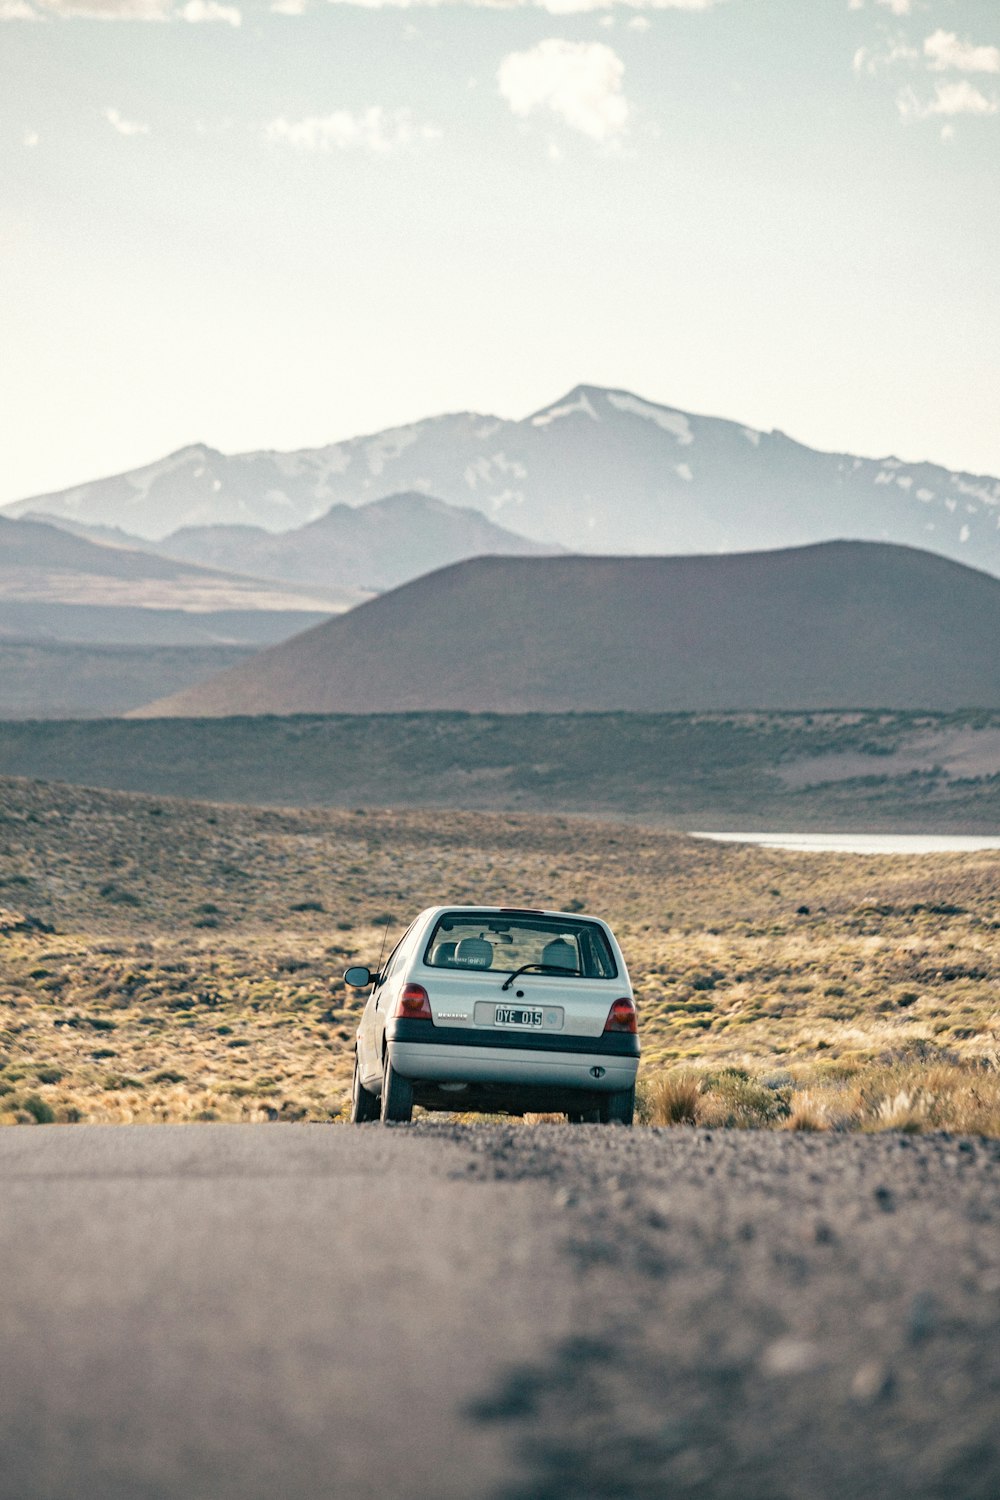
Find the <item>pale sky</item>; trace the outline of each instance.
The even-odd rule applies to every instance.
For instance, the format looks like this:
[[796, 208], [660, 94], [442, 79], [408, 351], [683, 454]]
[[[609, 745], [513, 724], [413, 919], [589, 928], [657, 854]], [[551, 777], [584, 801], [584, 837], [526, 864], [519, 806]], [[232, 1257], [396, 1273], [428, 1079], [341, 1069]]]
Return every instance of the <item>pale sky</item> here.
[[519, 418], [583, 382], [628, 388], [654, 401], [783, 431], [815, 447], [920, 460], [1000, 476], [1000, 0], [562, 0], [517, 4], [257, 0], [0, 0], [0, 502], [140, 465], [195, 440], [229, 451], [313, 446], [446, 411], [470, 409]]

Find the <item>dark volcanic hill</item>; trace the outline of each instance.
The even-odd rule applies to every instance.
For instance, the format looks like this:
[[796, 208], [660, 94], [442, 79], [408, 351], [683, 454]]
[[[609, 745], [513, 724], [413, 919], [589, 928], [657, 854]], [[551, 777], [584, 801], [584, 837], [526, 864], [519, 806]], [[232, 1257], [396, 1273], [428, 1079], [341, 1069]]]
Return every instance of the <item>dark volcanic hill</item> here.
[[434, 572], [300, 635], [199, 686], [137, 711], [145, 717], [427, 710], [499, 711], [801, 709], [836, 707], [952, 708], [1000, 704], [1000, 581], [922, 551], [882, 544], [838, 542], [797, 549], [753, 554], [676, 558], [565, 557], [533, 559], [481, 558]]
[[934, 551], [1000, 575], [1000, 478], [951, 471], [933, 463], [817, 452], [778, 431], [764, 432], [733, 421], [689, 413], [642, 399], [628, 391], [579, 386], [557, 402], [516, 422], [472, 413], [450, 414], [311, 450], [226, 455], [203, 445], [192, 445], [146, 467], [7, 506], [7, 515], [37, 512], [159, 539], [186, 527], [248, 526], [282, 533], [315, 520], [339, 503], [355, 507], [398, 493], [418, 491], [459, 507], [473, 507], [495, 524], [546, 544], [592, 554], [688, 554], [796, 546], [841, 537], [894, 542]]

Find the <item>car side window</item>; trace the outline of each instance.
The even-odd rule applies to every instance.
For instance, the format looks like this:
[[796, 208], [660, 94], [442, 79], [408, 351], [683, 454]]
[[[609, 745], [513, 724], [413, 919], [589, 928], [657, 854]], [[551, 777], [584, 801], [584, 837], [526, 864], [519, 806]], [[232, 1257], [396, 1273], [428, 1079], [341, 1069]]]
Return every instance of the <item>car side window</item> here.
[[397, 943], [391, 952], [382, 970], [382, 977], [379, 984], [384, 984], [396, 968], [401, 959], [404, 947], [414, 927], [411, 925]]

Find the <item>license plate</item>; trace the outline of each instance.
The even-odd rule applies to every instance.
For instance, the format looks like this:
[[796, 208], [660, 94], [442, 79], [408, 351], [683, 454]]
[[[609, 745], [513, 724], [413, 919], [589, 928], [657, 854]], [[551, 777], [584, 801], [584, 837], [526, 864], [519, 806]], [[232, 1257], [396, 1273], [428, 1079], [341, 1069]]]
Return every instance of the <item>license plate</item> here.
[[495, 1025], [499, 1027], [538, 1028], [543, 1025], [543, 1011], [539, 1009], [497, 1007], [495, 1013]]

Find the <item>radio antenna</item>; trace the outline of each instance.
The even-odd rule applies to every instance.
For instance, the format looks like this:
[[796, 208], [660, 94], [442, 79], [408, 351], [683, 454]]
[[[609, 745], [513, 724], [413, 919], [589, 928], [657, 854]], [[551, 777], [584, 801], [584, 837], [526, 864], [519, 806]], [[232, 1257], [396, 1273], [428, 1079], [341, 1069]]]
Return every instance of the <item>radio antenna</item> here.
[[382, 959], [389, 928], [393, 920], [391, 913], [387, 920], [380, 949], [379, 957], [376, 971], [380, 976], [381, 972]]

